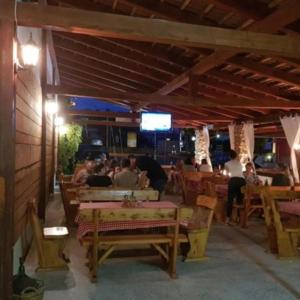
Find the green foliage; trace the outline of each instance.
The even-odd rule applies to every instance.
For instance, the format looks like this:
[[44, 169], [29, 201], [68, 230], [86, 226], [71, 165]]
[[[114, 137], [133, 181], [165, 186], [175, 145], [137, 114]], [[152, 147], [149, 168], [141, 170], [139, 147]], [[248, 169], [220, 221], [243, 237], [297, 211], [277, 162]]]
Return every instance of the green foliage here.
[[67, 127], [67, 129], [66, 134], [60, 134], [59, 136], [58, 151], [58, 164], [62, 170], [64, 174], [71, 174], [74, 172], [75, 154], [78, 150], [79, 145], [82, 141], [82, 127], [78, 125], [74, 124], [69, 124], [65, 126]]

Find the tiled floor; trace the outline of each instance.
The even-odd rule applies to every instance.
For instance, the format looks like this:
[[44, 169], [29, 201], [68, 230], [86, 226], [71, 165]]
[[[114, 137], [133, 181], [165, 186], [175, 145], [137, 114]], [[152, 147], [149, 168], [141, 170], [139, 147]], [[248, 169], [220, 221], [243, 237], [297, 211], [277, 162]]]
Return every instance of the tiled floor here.
[[[71, 260], [69, 272], [62, 272], [42, 273], [33, 275], [44, 280], [46, 285], [45, 300], [99, 300], [152, 300], [156, 299], [189, 300], [219, 299], [238, 300], [257, 299], [261, 300], [274, 299], [300, 299], [300, 285], [299, 281], [300, 269], [300, 261], [280, 261], [270, 254], [265, 252], [265, 234], [263, 224], [260, 220], [250, 223], [249, 229], [243, 229], [216, 224], [213, 225], [207, 252], [210, 259], [200, 263], [183, 263], [178, 259], [177, 269], [178, 273], [178, 279], [173, 280], [154, 262], [137, 261], [115, 262], [106, 262], [98, 272], [99, 280], [97, 284], [90, 283], [87, 269], [85, 265], [85, 251], [74, 237], [75, 231], [69, 240], [67, 246]], [[54, 224], [57, 217], [62, 215], [62, 206], [58, 197], [48, 205], [48, 222]], [[33, 247], [27, 260], [27, 272], [32, 275], [36, 265], [35, 252]]]

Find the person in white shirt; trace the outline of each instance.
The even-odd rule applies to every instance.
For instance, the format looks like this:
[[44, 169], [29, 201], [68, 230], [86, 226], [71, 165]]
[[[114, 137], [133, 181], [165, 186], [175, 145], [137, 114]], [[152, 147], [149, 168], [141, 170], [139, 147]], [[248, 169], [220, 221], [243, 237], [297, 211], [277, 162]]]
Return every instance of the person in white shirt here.
[[234, 198], [238, 204], [241, 204], [243, 200], [243, 195], [241, 192], [241, 187], [245, 185], [246, 183], [243, 174], [243, 168], [241, 163], [237, 154], [234, 150], [230, 150], [230, 156], [231, 160], [226, 163], [225, 164], [225, 168], [227, 171], [230, 177], [231, 177], [228, 183], [228, 190], [227, 209], [227, 213], [226, 224], [230, 224], [231, 220]]
[[212, 166], [208, 164], [206, 159], [202, 159], [201, 162], [201, 163], [199, 167], [199, 171], [202, 172], [212, 172], [213, 170], [212, 171]]

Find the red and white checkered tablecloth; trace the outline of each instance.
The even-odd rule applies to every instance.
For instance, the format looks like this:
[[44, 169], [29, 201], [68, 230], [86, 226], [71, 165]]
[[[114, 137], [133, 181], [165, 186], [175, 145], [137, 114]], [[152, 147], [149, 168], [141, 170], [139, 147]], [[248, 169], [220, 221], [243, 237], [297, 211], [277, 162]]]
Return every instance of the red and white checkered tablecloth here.
[[300, 216], [300, 202], [278, 202], [279, 210], [282, 213], [284, 213], [292, 215]]
[[[130, 230], [137, 229], [154, 228], [174, 226], [176, 225], [176, 221], [170, 220], [130, 220], [128, 221], [123, 221], [103, 222], [99, 223], [97, 230], [99, 232], [104, 232], [118, 230]], [[117, 209], [122, 208], [122, 203], [110, 202], [103, 202], [99, 203], [81, 203], [79, 210], [92, 209]], [[95, 228], [93, 221], [88, 221], [80, 218], [80, 214], [77, 218], [78, 227], [77, 234], [78, 239], [82, 238], [89, 233], [94, 232]], [[178, 208], [175, 204], [171, 202], [144, 202], [140, 208]], [[130, 209], [129, 207], [125, 209]]]

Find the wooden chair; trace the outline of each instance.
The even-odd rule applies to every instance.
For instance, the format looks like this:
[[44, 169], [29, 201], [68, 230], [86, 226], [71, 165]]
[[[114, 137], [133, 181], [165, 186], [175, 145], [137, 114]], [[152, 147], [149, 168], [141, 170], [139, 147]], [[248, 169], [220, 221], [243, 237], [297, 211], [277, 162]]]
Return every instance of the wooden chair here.
[[184, 203], [187, 205], [195, 205], [196, 201], [198, 195], [203, 194], [204, 190], [203, 188], [202, 181], [205, 178], [213, 176], [213, 172], [182, 172], [181, 179], [182, 182], [183, 196]]
[[76, 198], [79, 202], [96, 201], [122, 201], [126, 198], [130, 198], [132, 195], [138, 201], [157, 201], [159, 198], [159, 192], [155, 190], [151, 189], [135, 190], [126, 189], [106, 188], [96, 189], [98, 188], [78, 188], [77, 191]]
[[[214, 212], [214, 218], [220, 223], [224, 223], [226, 218], [226, 206], [227, 196], [226, 194], [224, 198], [224, 195], [221, 196], [217, 194], [216, 189], [216, 183], [213, 181], [207, 181], [206, 195], [211, 197], [215, 197], [217, 200], [216, 207], [215, 205]], [[223, 184], [223, 181], [217, 181], [217, 184]]]
[[42, 227], [35, 210], [35, 200], [29, 201], [28, 210], [29, 217], [33, 231], [33, 235], [37, 250], [38, 256], [38, 267], [36, 271], [48, 271], [62, 269], [69, 269], [67, 264], [68, 260], [64, 255], [63, 251], [65, 246], [66, 238], [69, 233], [67, 227], [48, 227], [44, 228]]
[[78, 204], [71, 203], [72, 200], [76, 200], [76, 192], [72, 191], [69, 190], [74, 187], [71, 181], [65, 181], [62, 177], [59, 183], [61, 194], [65, 215], [66, 222], [67, 226], [72, 227], [73, 227], [77, 224], [75, 224], [75, 219], [78, 213]]
[[276, 231], [277, 242], [278, 250], [278, 257], [281, 259], [285, 258], [289, 258], [299, 256], [299, 251], [298, 249], [299, 245], [300, 231], [300, 227], [293, 227], [290, 225], [286, 225], [282, 223], [277, 204], [276, 200], [273, 199], [270, 201], [274, 220], [274, 224]]
[[200, 261], [207, 258], [205, 255], [206, 248], [211, 225], [214, 212], [217, 202], [217, 198], [203, 195], [199, 195], [197, 198], [197, 205], [194, 209], [194, 213], [188, 221], [186, 233], [186, 238], [180, 238], [180, 242], [182, 243], [189, 242], [189, 249], [185, 256], [185, 261]]
[[255, 211], [263, 209], [263, 205], [260, 196], [261, 190], [265, 187], [261, 186], [251, 185], [247, 185], [241, 188], [241, 190], [244, 195], [243, 203], [241, 204], [234, 204], [234, 209], [239, 212], [240, 218], [240, 223], [241, 227], [246, 228], [248, 223], [249, 218]]
[[[176, 266], [177, 250], [179, 230], [179, 208], [173, 208], [148, 209], [139, 208], [121, 208], [117, 209], [109, 209], [101, 210], [97, 209], [93, 210], [90, 209], [81, 211], [81, 216], [88, 220], [92, 221], [94, 225], [93, 236], [87, 236], [82, 239], [82, 244], [89, 249], [88, 262], [91, 278], [94, 283], [97, 279], [97, 267], [103, 263], [110, 255], [115, 250], [120, 246], [129, 245], [152, 245], [159, 253], [167, 264], [170, 276], [175, 279], [176, 275]], [[103, 222], [136, 221], [173, 221], [173, 230], [165, 234], [142, 234], [134, 235], [130, 234], [114, 235], [107, 234], [103, 235], [97, 231], [98, 225]], [[104, 249], [104, 253], [99, 257], [99, 249]]]

